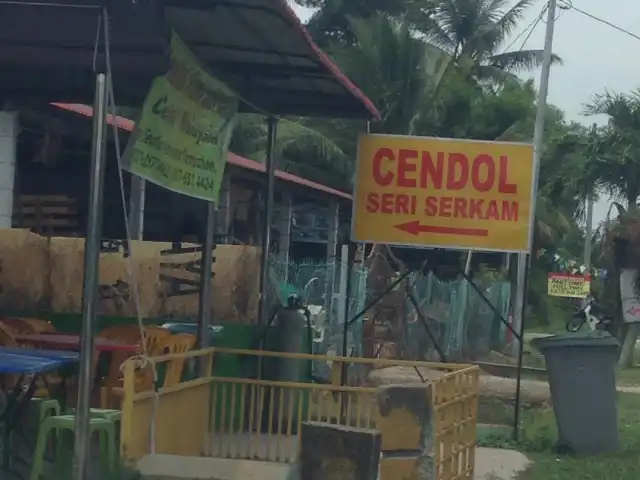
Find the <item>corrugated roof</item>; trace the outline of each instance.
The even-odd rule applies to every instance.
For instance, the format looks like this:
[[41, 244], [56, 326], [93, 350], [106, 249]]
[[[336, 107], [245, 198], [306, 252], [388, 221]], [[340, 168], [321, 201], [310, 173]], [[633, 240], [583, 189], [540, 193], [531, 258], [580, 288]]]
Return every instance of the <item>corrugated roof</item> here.
[[[337, 196], [348, 200], [352, 200], [352, 196], [347, 193], [294, 175], [280, 170], [276, 170], [275, 176], [282, 180], [329, 194], [333, 196]], [[228, 162], [238, 167], [259, 172], [266, 172], [266, 166], [263, 164], [250, 159], [245, 158], [230, 152], [228, 155]], [[56, 107], [88, 117], [92, 117], [94, 109], [90, 106], [79, 104], [51, 103]], [[107, 122], [112, 125], [114, 124], [121, 129], [130, 132], [134, 130], [136, 124], [132, 120], [119, 116], [108, 115]]]
[[0, 101], [23, 102], [53, 101], [91, 104], [94, 93], [94, 70], [104, 68], [102, 45], [96, 53], [95, 45], [103, 6], [109, 12], [110, 55], [116, 99], [123, 105], [141, 105], [154, 76], [165, 73], [169, 65], [168, 53], [169, 31], [174, 30], [208, 69], [242, 97], [244, 110], [265, 112], [271, 115], [315, 116], [371, 119], [380, 117], [376, 108], [354, 84], [350, 82], [317, 46], [285, 0], [155, 0], [151, 1], [57, 0], [0, 0]]
[[380, 114], [370, 100], [352, 83], [314, 42], [306, 28], [285, 0], [215, 0], [216, 10], [207, 10], [211, 0], [163, 0], [169, 22], [198, 57], [211, 67], [212, 72], [240, 94], [246, 102], [273, 114], [321, 117], [379, 118]]

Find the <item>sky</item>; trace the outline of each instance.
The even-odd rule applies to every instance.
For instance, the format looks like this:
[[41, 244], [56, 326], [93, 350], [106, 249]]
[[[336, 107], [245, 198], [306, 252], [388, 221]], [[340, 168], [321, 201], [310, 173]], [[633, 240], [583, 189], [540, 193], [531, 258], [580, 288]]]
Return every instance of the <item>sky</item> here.
[[[606, 91], [627, 92], [640, 87], [640, 63], [633, 53], [640, 51], [640, 40], [632, 37], [587, 17], [574, 10], [558, 11], [552, 50], [563, 59], [563, 65], [554, 66], [551, 72], [548, 101], [564, 110], [567, 119], [590, 125], [596, 121], [600, 123], [605, 122], [603, 118], [586, 117], [582, 115], [583, 106], [593, 94]], [[573, 0], [574, 6], [595, 16], [599, 17], [640, 36], [640, 0]], [[534, 21], [547, 1], [537, 0], [530, 9], [514, 33], [514, 39]], [[524, 49], [543, 49], [546, 24], [540, 21], [526, 44]], [[605, 219], [611, 200], [602, 197], [594, 206], [594, 227]], [[295, 12], [304, 22], [312, 14], [310, 10], [294, 5]], [[522, 78], [535, 78], [537, 83], [539, 71], [524, 73]], [[518, 50], [527, 35], [522, 35], [512, 49]]]

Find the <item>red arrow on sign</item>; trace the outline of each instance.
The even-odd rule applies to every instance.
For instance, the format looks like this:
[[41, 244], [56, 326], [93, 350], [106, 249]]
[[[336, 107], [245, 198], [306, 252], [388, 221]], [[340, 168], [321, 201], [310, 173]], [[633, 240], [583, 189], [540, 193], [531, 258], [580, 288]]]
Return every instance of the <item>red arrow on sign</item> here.
[[420, 233], [429, 233], [455, 235], [474, 236], [488, 236], [489, 231], [485, 229], [450, 227], [423, 225], [417, 220], [393, 226], [400, 230], [413, 235], [417, 235]]

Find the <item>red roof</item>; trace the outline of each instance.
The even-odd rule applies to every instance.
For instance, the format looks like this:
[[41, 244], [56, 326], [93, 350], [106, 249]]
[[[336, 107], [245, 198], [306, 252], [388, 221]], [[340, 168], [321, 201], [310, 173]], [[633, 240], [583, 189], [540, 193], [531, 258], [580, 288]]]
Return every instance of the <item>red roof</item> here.
[[[302, 178], [280, 170], [276, 170], [275, 176], [282, 180], [300, 185], [309, 188], [346, 199], [352, 200], [352, 196], [346, 193], [318, 183]], [[228, 163], [246, 169], [261, 172], [266, 172], [266, 165], [237, 155], [229, 152], [228, 157]], [[81, 104], [51, 103], [54, 106], [72, 112], [89, 117], [93, 117], [93, 108], [89, 106]], [[106, 121], [111, 125], [115, 124], [120, 129], [131, 132], [135, 129], [135, 122], [124, 117], [109, 114]]]

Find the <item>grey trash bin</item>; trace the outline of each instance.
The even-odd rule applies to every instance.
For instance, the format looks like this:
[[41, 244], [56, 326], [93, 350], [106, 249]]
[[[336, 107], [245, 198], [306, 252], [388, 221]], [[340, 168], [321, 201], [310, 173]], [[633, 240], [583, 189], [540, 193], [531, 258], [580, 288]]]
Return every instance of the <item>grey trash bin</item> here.
[[616, 452], [619, 447], [619, 437], [617, 412], [615, 375], [620, 343], [607, 332], [596, 331], [588, 335], [560, 335], [533, 339], [532, 344], [545, 356], [554, 411], [558, 428], [558, 442], [556, 446], [558, 452], [582, 455], [593, 455]]

